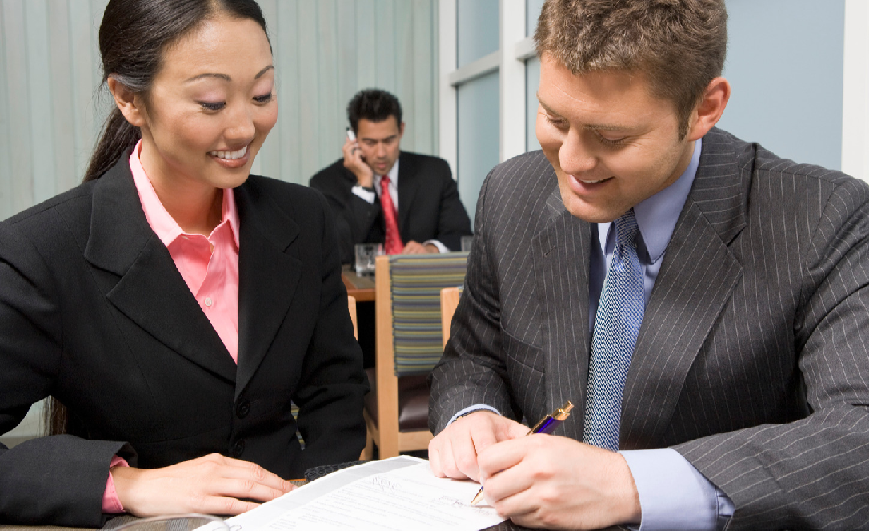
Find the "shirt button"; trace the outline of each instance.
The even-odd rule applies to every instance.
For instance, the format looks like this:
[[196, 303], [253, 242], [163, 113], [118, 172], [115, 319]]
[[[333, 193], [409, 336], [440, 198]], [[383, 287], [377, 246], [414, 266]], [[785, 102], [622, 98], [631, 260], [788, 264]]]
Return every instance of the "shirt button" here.
[[211, 298], [210, 297], [206, 297], [204, 302], [207, 307], [211, 307], [213, 304], [213, 302]]
[[250, 412], [250, 402], [245, 399], [238, 403], [236, 412], [238, 419], [244, 419]]
[[233, 447], [231, 451], [232, 455], [237, 458], [241, 456], [245, 449], [245, 442], [242, 438], [241, 440], [237, 441]]

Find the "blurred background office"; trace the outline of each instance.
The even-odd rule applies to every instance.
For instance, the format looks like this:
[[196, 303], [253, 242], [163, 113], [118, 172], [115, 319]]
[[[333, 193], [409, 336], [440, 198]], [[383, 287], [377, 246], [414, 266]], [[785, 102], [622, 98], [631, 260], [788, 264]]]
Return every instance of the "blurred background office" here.
[[[462, 200], [472, 217], [480, 185], [491, 167], [508, 158], [538, 147], [534, 132], [539, 65], [531, 39], [543, 0], [259, 0], [268, 22], [278, 76], [279, 120], [254, 164], [253, 172], [303, 184], [318, 170], [340, 157], [346, 124], [346, 103], [359, 88], [378, 87], [394, 93], [402, 103], [407, 127], [401, 148], [446, 158], [454, 172]], [[748, 141], [758, 141], [778, 155], [835, 169], [869, 180], [869, 0], [728, 0], [730, 40], [725, 72], [733, 86], [733, 97], [719, 126]], [[107, 0], [0, 0], [0, 220], [78, 184], [110, 102], [107, 92], [100, 92], [96, 32]], [[39, 428], [33, 414], [9, 436], [30, 436]]]

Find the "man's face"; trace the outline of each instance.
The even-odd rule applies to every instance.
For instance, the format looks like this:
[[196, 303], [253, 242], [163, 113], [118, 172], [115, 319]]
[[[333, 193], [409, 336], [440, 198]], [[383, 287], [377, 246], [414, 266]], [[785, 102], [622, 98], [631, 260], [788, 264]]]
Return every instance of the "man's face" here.
[[381, 122], [375, 122], [364, 119], [359, 120], [357, 126], [357, 137], [364, 161], [373, 171], [378, 176], [386, 174], [390, 171], [399, 156], [400, 142], [404, 129], [404, 123], [398, 125], [396, 117], [391, 116]]
[[590, 222], [611, 222], [637, 204], [675, 182], [687, 167], [693, 152], [693, 143], [689, 138], [679, 139], [675, 103], [652, 96], [649, 83], [642, 73], [621, 71], [606, 71], [574, 75], [565, 67], [545, 54], [542, 58], [538, 98], [540, 102], [536, 124], [536, 134], [545, 155], [556, 171], [560, 191], [565, 207], [572, 215]]

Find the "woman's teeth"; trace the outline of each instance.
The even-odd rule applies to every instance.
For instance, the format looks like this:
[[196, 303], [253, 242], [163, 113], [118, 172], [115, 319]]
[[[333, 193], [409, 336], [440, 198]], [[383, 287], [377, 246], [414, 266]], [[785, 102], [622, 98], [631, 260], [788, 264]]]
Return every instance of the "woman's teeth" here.
[[209, 155], [219, 158], [229, 160], [233, 160], [242, 158], [246, 154], [248, 146], [244, 146], [242, 149], [235, 151], [213, 151], [209, 152]]

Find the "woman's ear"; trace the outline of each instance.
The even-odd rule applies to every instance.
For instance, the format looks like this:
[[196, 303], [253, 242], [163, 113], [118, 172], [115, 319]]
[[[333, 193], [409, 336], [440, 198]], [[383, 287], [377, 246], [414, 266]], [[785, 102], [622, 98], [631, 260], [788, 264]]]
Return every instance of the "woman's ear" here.
[[130, 124], [137, 127], [142, 127], [145, 123], [145, 111], [142, 105], [142, 99], [125, 85], [109, 75], [107, 82], [109, 89], [118, 108]]

